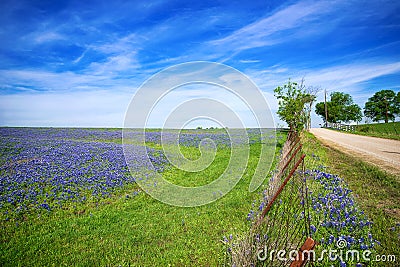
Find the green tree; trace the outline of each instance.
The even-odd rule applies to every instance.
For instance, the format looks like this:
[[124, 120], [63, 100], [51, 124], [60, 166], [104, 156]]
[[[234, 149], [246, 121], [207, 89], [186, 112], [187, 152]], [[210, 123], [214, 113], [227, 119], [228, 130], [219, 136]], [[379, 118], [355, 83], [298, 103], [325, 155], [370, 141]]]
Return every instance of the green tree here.
[[280, 119], [286, 122], [291, 130], [301, 131], [304, 127], [308, 120], [307, 113], [305, 109], [305, 105], [310, 102], [314, 101], [315, 97], [310, 94], [306, 92], [303, 82], [299, 83], [293, 82], [289, 79], [288, 83], [282, 86], [280, 86], [274, 89], [274, 95], [277, 97], [279, 106], [277, 113]]
[[[359, 122], [362, 118], [362, 114], [361, 109], [358, 105], [354, 103], [352, 97], [348, 94], [341, 92], [332, 92], [330, 95], [330, 99], [327, 103], [327, 121], [333, 123], [354, 121]], [[325, 102], [320, 102], [316, 104], [316, 114], [322, 117], [325, 122]]]
[[364, 115], [369, 118], [376, 122], [384, 120], [386, 124], [390, 120], [394, 121], [396, 116], [400, 114], [400, 91], [397, 95], [393, 90], [382, 90], [377, 92], [371, 97], [368, 100], [365, 104], [364, 109]]

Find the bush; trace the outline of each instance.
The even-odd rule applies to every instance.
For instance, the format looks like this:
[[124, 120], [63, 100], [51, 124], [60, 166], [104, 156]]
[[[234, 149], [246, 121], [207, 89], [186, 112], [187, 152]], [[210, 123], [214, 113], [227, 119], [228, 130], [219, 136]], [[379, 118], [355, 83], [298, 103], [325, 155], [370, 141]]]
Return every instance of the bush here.
[[364, 133], [370, 132], [370, 127], [368, 126], [364, 126], [366, 127], [360, 127], [359, 131], [362, 132], [366, 132]]

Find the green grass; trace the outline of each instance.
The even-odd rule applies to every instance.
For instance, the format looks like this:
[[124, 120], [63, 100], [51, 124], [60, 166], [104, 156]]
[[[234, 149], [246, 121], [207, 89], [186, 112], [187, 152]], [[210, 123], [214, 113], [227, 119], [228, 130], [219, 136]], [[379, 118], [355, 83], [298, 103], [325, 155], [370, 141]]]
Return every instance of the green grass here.
[[3, 265], [22, 265], [26, 266], [61, 265], [129, 265], [153, 266], [160, 265], [218, 265], [223, 256], [219, 240], [226, 231], [239, 230], [244, 227], [241, 209], [244, 203], [238, 203], [231, 197], [210, 206], [189, 209], [172, 207], [161, 203], [144, 194], [140, 194], [134, 199], [119, 199], [105, 203], [97, 207], [81, 207], [86, 211], [82, 214], [60, 212], [24, 223], [18, 227], [10, 227], [2, 233], [7, 235], [2, 246], [2, 259]]
[[356, 128], [355, 134], [370, 136], [377, 137], [385, 138], [389, 139], [400, 140], [400, 122], [392, 122], [388, 123], [381, 123], [371, 124], [357, 125]]
[[[346, 182], [356, 198], [357, 203], [374, 223], [371, 230], [372, 234], [381, 244], [377, 249], [377, 254], [396, 255], [397, 263], [400, 259], [400, 181], [400, 177], [388, 173], [376, 167], [362, 161], [356, 158], [343, 153], [333, 148], [325, 146], [318, 141], [312, 134], [305, 133], [303, 137], [304, 146], [304, 150], [307, 155], [305, 163], [309, 166], [317, 164], [327, 166], [327, 172], [339, 175]], [[316, 162], [310, 155], [315, 154], [320, 159]], [[388, 262], [381, 266], [390, 266]]]
[[[142, 192], [135, 196], [125, 197], [131, 192], [139, 188], [135, 185], [109, 198], [82, 204], [71, 204], [61, 209], [26, 216], [25, 220], [17, 226], [15, 222], [0, 222], [0, 266], [67, 266], [72, 265], [95, 266], [169, 266], [217, 266], [226, 264], [225, 246], [221, 242], [222, 237], [233, 233], [237, 235], [248, 232], [249, 223], [245, 220], [254, 199], [260, 198], [260, 193], [248, 193], [248, 187], [258, 160], [260, 144], [251, 145], [249, 163], [244, 176], [232, 191], [219, 200], [208, 205], [192, 208], [174, 207], [160, 202]], [[358, 204], [373, 222], [372, 233], [382, 244], [377, 248], [379, 254], [394, 254], [400, 259], [399, 239], [400, 229], [396, 224], [400, 222], [399, 214], [400, 204], [400, 190], [399, 177], [388, 174], [379, 169], [329, 147], [325, 147], [310, 134], [305, 134], [303, 138], [307, 166], [316, 163], [311, 155], [313, 153], [319, 157], [318, 164], [327, 166], [330, 173], [340, 175], [354, 192]], [[213, 165], [201, 172], [187, 173], [171, 167], [163, 174], [169, 181], [186, 186], [202, 185], [209, 182], [220, 174], [222, 169], [227, 166], [230, 155], [230, 148], [219, 148]], [[194, 159], [200, 156], [198, 149], [182, 147], [182, 154]], [[281, 138], [277, 150], [283, 143]]]
[[[125, 195], [138, 189], [136, 185], [109, 198], [82, 204], [70, 204], [61, 209], [26, 216], [24, 220], [16, 225], [15, 221], [0, 222], [0, 266], [68, 266], [72, 265], [93, 266], [199, 266], [213, 266], [222, 265], [226, 262], [225, 246], [220, 242], [224, 235], [243, 232], [249, 228], [246, 218], [253, 200], [259, 196], [257, 192], [248, 193], [248, 187], [258, 160], [260, 144], [251, 145], [249, 163], [244, 176], [232, 191], [219, 200], [208, 205], [192, 208], [175, 207], [159, 202], [143, 192], [134, 197]], [[230, 155], [230, 148], [217, 150], [216, 164], [199, 173], [188, 173], [171, 168], [165, 172], [166, 178], [175, 183], [190, 186], [207, 183], [214, 177], [218, 177], [223, 167], [227, 165]], [[183, 153], [196, 159], [199, 155], [198, 150], [193, 148], [183, 148]]]

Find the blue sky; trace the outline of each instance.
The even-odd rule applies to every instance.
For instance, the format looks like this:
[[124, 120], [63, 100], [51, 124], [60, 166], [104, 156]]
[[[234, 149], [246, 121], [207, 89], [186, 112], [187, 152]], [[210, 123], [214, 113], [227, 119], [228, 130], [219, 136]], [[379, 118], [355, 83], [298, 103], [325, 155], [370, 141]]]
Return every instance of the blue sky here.
[[[252, 79], [263, 92], [273, 111], [277, 110], [277, 103], [273, 96], [273, 89], [291, 79], [297, 81], [304, 77], [307, 85], [320, 87], [331, 91], [342, 91], [351, 94], [356, 103], [363, 107], [366, 100], [375, 92], [382, 89], [392, 89], [398, 91], [400, 87], [400, 1], [355, 1], [347, 0], [325, 1], [135, 1], [14, 1], [3, 0], [0, 4], [0, 126], [122, 126], [125, 112], [131, 98], [139, 86], [157, 72], [172, 65], [196, 60], [218, 62], [234, 67]], [[313, 115], [315, 126], [322, 121]], [[321, 92], [317, 100], [324, 99]], [[180, 92], [184, 100], [185, 90]]]

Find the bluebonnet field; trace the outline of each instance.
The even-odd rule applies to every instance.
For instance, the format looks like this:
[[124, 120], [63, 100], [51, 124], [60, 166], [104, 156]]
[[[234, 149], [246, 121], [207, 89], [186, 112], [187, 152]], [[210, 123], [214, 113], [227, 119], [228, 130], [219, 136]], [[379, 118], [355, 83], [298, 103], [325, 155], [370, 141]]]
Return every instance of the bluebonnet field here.
[[[233, 228], [238, 229], [246, 227], [245, 216], [252, 193], [248, 192], [248, 185], [253, 169], [248, 167], [247, 174], [228, 195], [209, 205], [192, 208], [181, 208], [165, 204], [144, 193], [137, 183], [141, 179], [146, 179], [146, 172], [133, 172], [136, 176], [131, 176], [123, 154], [125, 139], [130, 147], [146, 146], [147, 153], [155, 169], [171, 182], [191, 186], [208, 183], [220, 175], [229, 162], [231, 151], [231, 139], [225, 130], [183, 130], [179, 136], [180, 151], [191, 159], [201, 155], [198, 147], [206, 137], [212, 140], [217, 151], [215, 161], [210, 167], [199, 173], [181, 171], [168, 162], [162, 149], [161, 140], [175, 145], [176, 132], [169, 130], [162, 133], [156, 129], [145, 129], [145, 144], [136, 143], [144, 129], [132, 129], [124, 132], [116, 129], [0, 128], [0, 251], [0, 266], [82, 265], [87, 264], [96, 266], [113, 265], [162, 266], [169, 265], [220, 265], [224, 250], [220, 243], [221, 233]], [[252, 167], [258, 165], [259, 142], [273, 138], [269, 134], [261, 137], [258, 129], [248, 129], [249, 142], [252, 146], [249, 161]], [[135, 158], [136, 167], [145, 171], [149, 163], [142, 154], [129, 154]], [[231, 138], [247, 146], [247, 140], [240, 140], [240, 135]]]
[[[74, 205], [84, 205], [115, 197], [129, 200], [141, 194], [136, 182], [141, 176], [132, 177], [124, 160], [121, 130], [114, 129], [4, 128], [0, 128], [0, 216], [2, 227], [9, 225], [18, 228], [18, 224], [43, 213], [50, 214], [61, 209], [68, 209]], [[372, 223], [355, 202], [352, 192], [338, 176], [328, 173], [324, 167], [319, 167], [306, 172], [309, 189], [309, 199], [311, 215], [311, 231], [314, 239], [319, 242], [318, 251], [325, 249], [336, 249], [337, 240], [346, 240], [347, 249], [372, 250], [380, 243], [370, 234]], [[212, 139], [218, 148], [229, 149], [231, 140], [225, 131], [189, 130], [182, 132], [179, 138], [179, 144], [186, 147], [198, 147], [201, 141], [207, 138]], [[161, 173], [171, 168], [161, 148], [161, 132], [157, 130], [148, 130], [145, 136], [147, 151], [153, 165]], [[173, 225], [172, 231], [182, 228], [189, 229], [191, 219], [194, 228], [199, 229], [195, 217], [190, 219], [184, 215], [177, 225], [170, 221]], [[261, 136], [258, 129], [248, 129], [250, 144], [256, 144], [272, 136]], [[253, 221], [266, 204], [262, 202], [253, 206], [248, 216], [248, 221]], [[245, 210], [248, 202], [238, 203], [237, 199], [241, 194], [225, 198], [236, 210], [241, 203]], [[204, 264], [209, 263], [209, 243], [204, 243]], [[187, 247], [186, 232], [179, 241], [182, 247]], [[225, 239], [230, 245], [239, 241], [232, 235]], [[342, 266], [350, 266], [348, 262], [336, 260], [335, 264]], [[132, 255], [123, 255], [120, 259], [131, 258], [133, 262], [136, 256], [134, 252]], [[202, 213], [196, 212], [197, 216], [205, 216], [207, 221], [210, 211]], [[146, 162], [142, 155], [132, 155], [137, 157], [137, 162]], [[131, 130], [128, 135], [139, 135], [141, 130]], [[332, 263], [328, 258], [319, 263], [323, 266]], [[153, 221], [153, 217], [143, 218], [145, 224]], [[65, 255], [60, 250], [59, 261], [61, 264]], [[245, 215], [237, 214], [237, 220], [245, 220]], [[142, 249], [142, 245], [132, 243], [136, 249]], [[223, 213], [235, 215], [229, 208]], [[221, 227], [221, 231], [225, 231], [228, 220]], [[171, 133], [165, 132], [167, 144]], [[199, 231], [197, 239], [205, 233]], [[74, 259], [69, 259], [68, 263], [74, 263]], [[221, 236], [219, 232], [211, 235]], [[146, 167], [145, 163], [137, 168]], [[160, 210], [167, 209], [163, 205]], [[177, 212], [185, 212], [181, 210], [173, 210]], [[221, 217], [221, 223], [226, 218]], [[29, 253], [35, 254], [35, 249]], [[256, 154], [253, 161], [257, 161]], [[194, 252], [188, 249], [189, 254]], [[12, 249], [8, 253], [14, 253]], [[53, 253], [48, 251], [46, 255]], [[242, 187], [247, 188], [248, 184]], [[55, 217], [55, 221], [60, 219]]]
[[[25, 214], [44, 211], [50, 211], [57, 208], [62, 208], [67, 203], [92, 201], [104, 197], [108, 197], [126, 188], [137, 188], [131, 193], [137, 195], [139, 188], [135, 187], [135, 180], [144, 177], [131, 177], [125, 161], [121, 139], [122, 135], [121, 130], [60, 128], [0, 128], [0, 209], [3, 220], [14, 220], [23, 218]], [[212, 139], [218, 147], [230, 147], [230, 137], [224, 131], [211, 132], [201, 131], [186, 131], [179, 136], [179, 145], [197, 147], [204, 138]], [[161, 131], [151, 130], [145, 133], [148, 154], [153, 165], [160, 172], [169, 167], [168, 162], [161, 149], [153, 148], [161, 144]], [[259, 130], [255, 129], [249, 129], [250, 143], [260, 142]], [[135, 154], [135, 162], [139, 163], [138, 169], [145, 167], [145, 155]], [[142, 130], [127, 131], [127, 137], [131, 136], [140, 135]], [[164, 131], [166, 143], [168, 143], [170, 133]]]
[[[117, 190], [135, 182], [135, 178], [130, 176], [122, 151], [122, 145], [116, 141], [121, 139], [121, 131], [113, 131], [78, 129], [24, 128], [0, 128], [0, 144], [2, 153], [0, 157], [1, 164], [0, 193], [0, 208], [5, 220], [20, 217], [26, 213], [44, 210], [50, 211], [56, 208], [62, 208], [66, 202], [83, 202], [101, 197], [108, 196]], [[154, 158], [154, 162], [163, 163], [163, 159], [159, 156]]]

